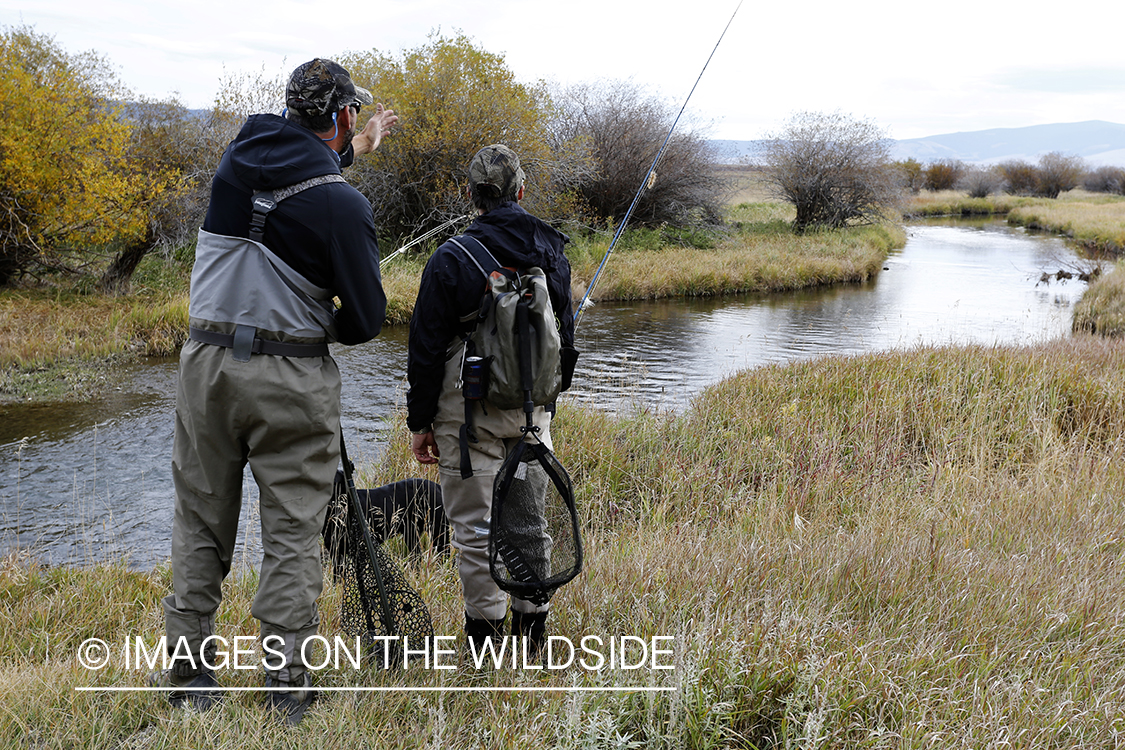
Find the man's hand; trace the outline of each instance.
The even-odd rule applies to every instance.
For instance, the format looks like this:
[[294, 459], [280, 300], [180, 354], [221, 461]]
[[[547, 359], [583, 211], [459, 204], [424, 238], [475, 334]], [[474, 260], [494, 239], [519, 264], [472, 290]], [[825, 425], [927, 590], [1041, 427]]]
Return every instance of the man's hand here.
[[392, 127], [398, 123], [399, 117], [394, 114], [393, 110], [385, 109], [382, 103], [377, 103], [375, 112], [369, 119], [362, 130], [353, 137], [352, 144], [356, 156], [372, 152], [379, 146], [383, 137], [389, 134]]
[[423, 464], [436, 464], [440, 454], [432, 431], [421, 434], [412, 434], [412, 451], [416, 459]]

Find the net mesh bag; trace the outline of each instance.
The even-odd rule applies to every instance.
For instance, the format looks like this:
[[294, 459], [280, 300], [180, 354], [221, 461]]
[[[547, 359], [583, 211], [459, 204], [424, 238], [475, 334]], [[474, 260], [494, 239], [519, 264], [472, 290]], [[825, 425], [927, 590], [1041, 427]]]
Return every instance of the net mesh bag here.
[[380, 637], [397, 635], [400, 640], [392, 643], [392, 654], [400, 653], [401, 639], [406, 638], [417, 646], [434, 634], [431, 616], [425, 603], [382, 543], [374, 541], [369, 549], [363, 523], [353, 509], [345, 487], [338, 486], [330, 512], [330, 523], [335, 524], [337, 532], [329, 551], [333, 561], [333, 571], [338, 581], [342, 581], [341, 628], [347, 635], [360, 638], [367, 645], [376, 647], [381, 654], [386, 652]]
[[521, 441], [503, 463], [494, 484], [489, 555], [491, 575], [500, 588], [519, 598], [541, 605], [546, 604], [555, 590], [575, 577], [582, 568], [582, 551], [578, 520], [571, 481], [568, 474], [549, 449], [544, 444]]

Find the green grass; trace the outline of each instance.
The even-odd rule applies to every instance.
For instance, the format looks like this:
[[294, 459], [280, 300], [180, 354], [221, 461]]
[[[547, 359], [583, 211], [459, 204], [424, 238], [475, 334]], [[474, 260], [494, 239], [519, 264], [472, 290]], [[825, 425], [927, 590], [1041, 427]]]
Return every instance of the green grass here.
[[[558, 593], [550, 632], [575, 639], [585, 635], [676, 635], [675, 671], [660, 674], [491, 672], [323, 673], [321, 685], [472, 686], [667, 685], [672, 693], [445, 693], [335, 694], [314, 706], [296, 730], [273, 728], [252, 693], [233, 695], [221, 709], [204, 716], [183, 715], [150, 695], [75, 693], [75, 685], [139, 685], [140, 675], [122, 670], [87, 674], [75, 662], [74, 651], [84, 638], [160, 634], [159, 599], [170, 587], [167, 568], [143, 574], [117, 567], [43, 568], [16, 556], [0, 569], [0, 744], [13, 747], [377, 747], [510, 748], [948, 747], [1113, 747], [1125, 733], [1125, 494], [1125, 349], [1110, 339], [1081, 337], [1027, 348], [928, 349], [836, 358], [742, 372], [705, 391], [683, 415], [646, 411], [614, 416], [564, 402], [554, 429], [557, 453], [576, 483], [586, 537], [587, 571]], [[430, 558], [414, 574], [444, 635], [460, 632], [458, 582], [452, 566]], [[218, 631], [230, 635], [257, 632], [248, 610], [257, 579], [242, 568], [227, 583]], [[322, 601], [322, 633], [336, 633], [339, 593], [331, 586]], [[389, 465], [408, 467], [406, 431], [396, 430]], [[228, 684], [255, 685], [258, 674], [225, 675]]]

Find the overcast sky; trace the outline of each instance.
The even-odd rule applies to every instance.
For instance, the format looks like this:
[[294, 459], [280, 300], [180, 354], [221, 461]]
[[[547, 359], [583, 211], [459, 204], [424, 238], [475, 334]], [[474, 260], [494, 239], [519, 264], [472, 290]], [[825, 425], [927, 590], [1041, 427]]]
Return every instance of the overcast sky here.
[[[984, 0], [908, 3], [879, 0], [756, 2], [745, 1], [687, 107], [695, 125], [710, 123], [709, 137], [750, 140], [780, 128], [796, 110], [840, 111], [872, 120], [898, 139], [991, 128], [1092, 120], [1125, 123], [1125, 58], [1121, 44], [1125, 7], [1103, 0], [1074, 0], [1042, 6]], [[51, 35], [68, 52], [94, 50], [110, 61], [128, 88], [160, 99], [175, 93], [190, 107], [210, 107], [225, 71], [283, 74], [312, 57], [375, 49], [392, 55], [422, 45], [433, 30], [448, 35], [463, 32], [487, 51], [503, 55], [518, 79], [571, 83], [604, 78], [630, 80], [649, 87], [679, 109], [739, 0], [690, 0], [674, 4], [609, 0], [453, 2], [449, 0], [372, 0], [368, 2], [293, 0], [163, 2], [159, 0], [0, 0], [0, 25], [32, 25], [38, 33]]]

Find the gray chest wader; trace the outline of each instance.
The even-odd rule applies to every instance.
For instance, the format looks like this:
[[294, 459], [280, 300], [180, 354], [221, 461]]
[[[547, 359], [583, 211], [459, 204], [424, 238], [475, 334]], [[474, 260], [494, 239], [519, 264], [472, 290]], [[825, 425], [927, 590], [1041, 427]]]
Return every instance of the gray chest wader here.
[[[247, 362], [253, 354], [298, 357], [328, 356], [328, 342], [337, 339], [332, 307], [333, 291], [315, 286], [262, 244], [265, 222], [279, 202], [305, 189], [332, 182], [346, 182], [340, 174], [317, 177], [276, 191], [254, 193], [250, 239], [222, 236], [200, 231], [192, 283], [189, 314], [193, 321], [235, 329], [233, 335], [192, 326], [189, 337], [203, 343], [231, 348], [234, 361]], [[355, 492], [352, 470], [341, 433], [340, 448], [347, 484], [347, 528], [349, 539], [341, 620], [344, 631], [375, 647], [380, 636], [406, 636], [415, 644], [434, 634], [428, 609], [383, 547], [372, 538]], [[257, 336], [261, 330], [304, 341], [278, 341]], [[391, 664], [403, 662], [392, 657]]]
[[[315, 357], [329, 355], [328, 342], [336, 340], [331, 290], [318, 287], [292, 268], [262, 243], [265, 222], [270, 212], [283, 200], [311, 187], [345, 180], [340, 174], [320, 176], [273, 192], [255, 192], [249, 239], [213, 234], [200, 229], [192, 274], [189, 314], [192, 321], [188, 337], [202, 343], [231, 348], [234, 361], [245, 362], [254, 354], [294, 357]], [[259, 332], [269, 332], [270, 338], [259, 337]], [[218, 328], [228, 330], [233, 327], [233, 332], [212, 330]], [[288, 340], [275, 340], [283, 336]]]

